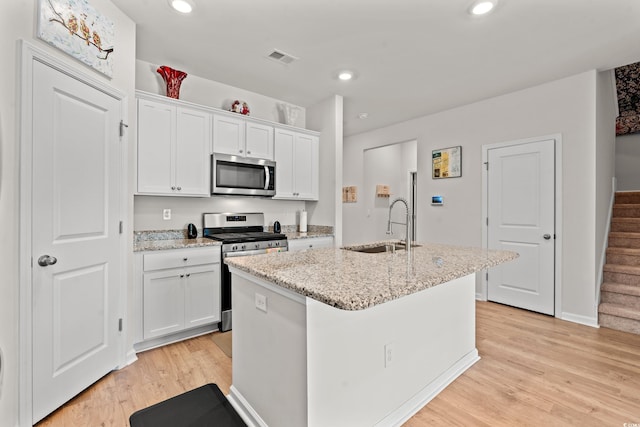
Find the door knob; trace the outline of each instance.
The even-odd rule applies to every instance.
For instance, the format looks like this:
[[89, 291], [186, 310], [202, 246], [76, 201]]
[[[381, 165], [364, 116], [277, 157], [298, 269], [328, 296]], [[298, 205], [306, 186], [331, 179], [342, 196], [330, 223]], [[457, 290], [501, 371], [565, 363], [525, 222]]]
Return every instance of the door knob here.
[[56, 258], [48, 255], [43, 255], [38, 258], [38, 265], [45, 267], [47, 266], [56, 264], [57, 260]]
[[551, 237], [551, 235], [549, 234], [544, 234], [543, 237], [545, 240], [549, 240]]

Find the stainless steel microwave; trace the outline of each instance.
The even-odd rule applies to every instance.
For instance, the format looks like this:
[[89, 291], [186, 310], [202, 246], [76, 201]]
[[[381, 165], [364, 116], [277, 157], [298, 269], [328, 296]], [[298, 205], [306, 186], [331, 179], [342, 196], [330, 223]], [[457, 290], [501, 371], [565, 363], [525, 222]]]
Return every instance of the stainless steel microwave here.
[[246, 158], [233, 155], [220, 154], [214, 153], [212, 156], [212, 194], [235, 195], [266, 196], [275, 196], [275, 169], [276, 163], [270, 160]]

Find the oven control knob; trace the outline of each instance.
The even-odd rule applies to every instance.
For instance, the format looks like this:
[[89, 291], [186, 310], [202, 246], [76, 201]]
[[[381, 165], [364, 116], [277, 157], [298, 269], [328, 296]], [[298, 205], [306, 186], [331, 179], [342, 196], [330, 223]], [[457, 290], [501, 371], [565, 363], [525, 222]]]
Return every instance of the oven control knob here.
[[257, 243], [255, 243], [255, 249], [259, 249], [260, 247], [261, 246]]
[[280, 242], [275, 242], [275, 245], [278, 246], [280, 245]]
[[232, 245], [232, 250], [235, 251], [236, 251], [238, 247], [236, 246], [238, 245], [234, 245], [233, 247]]
[[246, 248], [246, 245], [242, 245], [241, 248], [243, 250], [247, 249]]
[[273, 243], [271, 242], [269, 242], [267, 243], [268, 247], [272, 247], [273, 245]]

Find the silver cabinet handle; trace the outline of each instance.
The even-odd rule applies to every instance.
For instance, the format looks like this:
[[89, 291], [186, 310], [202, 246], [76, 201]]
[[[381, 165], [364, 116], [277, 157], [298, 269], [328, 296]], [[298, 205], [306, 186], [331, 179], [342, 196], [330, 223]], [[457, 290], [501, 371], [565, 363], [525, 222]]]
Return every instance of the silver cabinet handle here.
[[242, 153], [244, 151], [241, 149], [240, 148], [239, 153]]
[[38, 265], [45, 267], [47, 266], [56, 264], [57, 260], [57, 258], [47, 255], [43, 255], [38, 258]]
[[172, 186], [171, 189], [174, 190], [177, 188], [174, 186]]
[[549, 234], [544, 234], [543, 237], [545, 240], [549, 240], [551, 237], [551, 235]]
[[179, 187], [178, 185], [177, 190], [179, 190], [180, 192], [181, 188], [180, 185]]
[[247, 151], [247, 154], [251, 154], [251, 151]]

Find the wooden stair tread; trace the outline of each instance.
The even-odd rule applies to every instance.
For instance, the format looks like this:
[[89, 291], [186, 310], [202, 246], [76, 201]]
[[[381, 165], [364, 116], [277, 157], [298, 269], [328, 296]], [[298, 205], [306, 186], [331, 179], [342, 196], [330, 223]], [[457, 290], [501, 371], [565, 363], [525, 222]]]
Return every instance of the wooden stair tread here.
[[617, 283], [610, 282], [606, 282], [602, 284], [601, 289], [602, 292], [608, 292], [615, 293], [640, 297], [640, 286], [629, 285]]
[[616, 264], [605, 264], [604, 269], [605, 272], [611, 272], [629, 274], [636, 275], [640, 275], [640, 266], [635, 266]]
[[613, 231], [609, 233], [609, 237], [623, 238], [636, 239], [640, 239], [640, 233], [638, 232], [613, 232]]
[[623, 306], [618, 304], [610, 303], [601, 303], [598, 310], [599, 313], [636, 320], [640, 321], [640, 311], [636, 309]]
[[632, 255], [636, 256], [640, 256], [640, 248], [636, 248], [618, 247], [609, 246], [607, 249], [607, 253], [614, 254]]
[[636, 223], [640, 222], [640, 217], [614, 217], [613, 219], [612, 217], [612, 222], [617, 223]]

